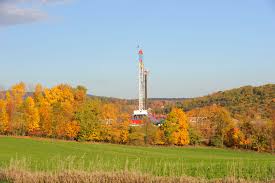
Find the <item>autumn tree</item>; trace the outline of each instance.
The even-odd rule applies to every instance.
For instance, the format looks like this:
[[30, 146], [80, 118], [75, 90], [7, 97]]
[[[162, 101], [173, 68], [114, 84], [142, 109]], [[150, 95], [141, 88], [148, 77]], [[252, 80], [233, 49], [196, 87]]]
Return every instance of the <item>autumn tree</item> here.
[[125, 144], [128, 142], [129, 138], [129, 122], [130, 124], [129, 120], [124, 120], [126, 121], [120, 122], [119, 128], [120, 132], [120, 136], [119, 140], [120, 138], [120, 143]]
[[75, 139], [77, 136], [80, 130], [80, 127], [77, 121], [70, 121], [72, 122], [67, 122], [66, 125], [65, 129], [66, 135], [67, 138], [71, 139]]
[[80, 127], [80, 131], [78, 136], [78, 140], [89, 140], [100, 141], [101, 139], [101, 131], [102, 121], [99, 119], [102, 119], [101, 114], [101, 102], [98, 100], [88, 100], [77, 110], [76, 115], [76, 119], [79, 123]]
[[128, 142], [129, 137], [129, 133], [128, 128], [130, 121], [130, 116], [128, 113], [122, 112], [122, 111], [119, 104], [107, 102], [105, 101], [102, 105], [100, 109], [101, 114], [100, 117], [101, 125], [101, 129], [100, 131], [102, 140], [107, 142], [118, 143], [124, 144]]
[[9, 123], [8, 128], [8, 132], [14, 134], [18, 135], [25, 134], [26, 130], [26, 125], [24, 124], [23, 117], [22, 107], [26, 90], [26, 87], [24, 83], [22, 82], [17, 84], [16, 84], [11, 87], [10, 91], [7, 92], [6, 95], [7, 108]]
[[34, 101], [32, 97], [27, 97], [24, 103], [23, 109], [24, 113], [24, 120], [26, 124], [27, 130], [27, 131], [29, 134], [33, 133], [39, 129], [39, 119], [40, 121], [38, 110], [35, 106], [35, 105]]
[[252, 122], [253, 128], [253, 132], [251, 138], [251, 142], [252, 148], [258, 151], [267, 151], [270, 147], [270, 142], [271, 144], [270, 138], [272, 135], [272, 130], [271, 125], [272, 125], [270, 121], [254, 121]]
[[145, 143], [144, 139], [145, 137], [144, 129], [140, 126], [132, 126], [131, 128], [130, 126], [129, 133], [129, 139], [128, 143], [134, 145], [144, 145]]
[[189, 126], [188, 132], [189, 132], [190, 145], [197, 145], [201, 144], [202, 140], [202, 136], [200, 131], [197, 129]]
[[188, 119], [189, 123], [190, 129], [189, 128], [190, 134], [191, 144], [196, 144], [199, 142], [192, 141], [198, 138], [200, 135], [201, 139], [200, 141], [208, 145], [211, 137], [214, 135], [214, 131], [213, 127], [214, 127], [213, 123], [211, 120], [212, 113], [211, 112], [211, 107], [207, 106], [209, 107], [198, 108], [187, 112]]
[[125, 144], [128, 142], [129, 138], [129, 129], [128, 131], [129, 123], [126, 121], [122, 122], [121, 122], [103, 123], [101, 124], [101, 128], [100, 130], [101, 136], [101, 140], [107, 142], [123, 144]]
[[108, 123], [117, 122], [118, 118], [119, 110], [118, 112], [118, 107], [113, 104], [109, 103], [105, 103], [107, 104], [103, 104], [102, 109], [102, 120], [106, 123]]
[[241, 147], [246, 145], [246, 143], [243, 132], [237, 127], [234, 127], [227, 131], [226, 138], [225, 137], [225, 142], [226, 146], [231, 147]]
[[128, 142], [129, 138], [129, 129], [130, 119], [130, 115], [128, 113], [124, 113], [122, 112], [120, 113], [119, 114], [117, 120], [117, 128], [119, 131], [119, 143], [124, 144], [126, 144]]
[[167, 141], [165, 136], [164, 129], [161, 127], [163, 126], [159, 127], [158, 127], [155, 134], [154, 140], [154, 144], [157, 145], [164, 145], [166, 142]]
[[74, 129], [78, 129], [78, 125], [75, 125], [75, 116], [74, 116], [78, 106], [75, 101], [74, 90], [71, 86], [65, 84], [61, 84], [49, 89], [45, 88], [43, 93], [44, 95], [43, 105], [41, 105], [40, 112], [44, 111], [41, 114], [41, 119], [42, 119], [44, 123], [43, 128], [47, 130], [47, 131], [51, 133], [51, 135], [60, 138], [72, 138], [72, 132], [68, 133], [69, 130], [70, 132], [73, 126]]
[[7, 104], [5, 103], [7, 102], [2, 99], [0, 99], [0, 133], [6, 133], [8, 129], [8, 114], [6, 110]]
[[164, 131], [167, 138], [169, 144], [181, 145], [185, 145], [189, 144], [189, 137], [188, 130], [187, 117], [183, 111], [182, 110], [177, 108], [173, 108], [171, 112], [168, 115], [166, 120], [164, 124]]
[[275, 98], [273, 98], [270, 103], [269, 108], [271, 119], [271, 135], [270, 139], [271, 143], [270, 141], [271, 152], [274, 153], [275, 145]]
[[62, 138], [66, 137], [66, 133], [67, 123], [72, 123], [70, 122], [74, 121], [74, 112], [75, 110], [73, 105], [67, 100], [64, 102], [60, 103], [56, 103], [53, 107], [53, 111], [54, 115], [52, 119], [55, 126], [55, 131], [56, 135], [60, 138]]
[[232, 120], [230, 114], [225, 108], [217, 106], [218, 105], [214, 105], [212, 106], [211, 107], [211, 112], [210, 119], [213, 125], [214, 134], [213, 135], [210, 140], [210, 144], [213, 145], [218, 146], [222, 146], [224, 145], [224, 141], [226, 134], [233, 126]]
[[23, 102], [23, 98], [26, 92], [26, 85], [22, 82], [21, 82], [17, 84], [12, 86], [11, 89], [11, 93], [13, 98], [15, 102], [15, 104], [17, 108], [20, 107], [20, 106]]
[[141, 127], [143, 127], [143, 130], [145, 134], [144, 139], [145, 144], [156, 144], [154, 143], [156, 139], [155, 139], [157, 131], [157, 129], [158, 127], [153, 124], [148, 117], [145, 117], [143, 120], [143, 124], [145, 124]]
[[66, 84], [61, 84], [49, 89], [46, 88], [44, 91], [45, 99], [52, 105], [57, 103], [61, 103], [65, 102], [72, 103], [74, 102], [74, 96], [72, 87]]
[[216, 105], [210, 105], [212, 106], [207, 106], [205, 107], [192, 110], [187, 113], [190, 123], [191, 128], [194, 129], [200, 133], [204, 139], [204, 141], [207, 145], [222, 146], [223, 146], [225, 137], [227, 133], [230, 129], [234, 127], [230, 113], [224, 108], [220, 106]]
[[6, 108], [8, 116], [8, 126], [7, 130], [10, 134], [11, 133], [13, 129], [12, 128], [12, 124], [14, 116], [15, 110], [15, 105], [13, 100], [12, 99], [11, 95], [9, 91], [6, 92], [6, 98], [5, 96], [6, 100], [5, 99], [6, 103]]
[[35, 103], [37, 104], [35, 105], [39, 105], [41, 101], [41, 99], [42, 101], [44, 97], [43, 96], [43, 88], [41, 84], [37, 84], [35, 87], [35, 90], [33, 95]]
[[81, 85], [77, 86], [74, 90], [74, 95], [75, 105], [78, 106], [84, 103], [87, 97], [87, 88], [86, 88], [83, 86], [79, 86]]
[[252, 125], [251, 121], [247, 120], [243, 121], [241, 121], [239, 125], [240, 126], [240, 130], [241, 130], [244, 136], [244, 140], [243, 147], [247, 149], [250, 148], [252, 148], [252, 136], [254, 132], [253, 127], [254, 129], [253, 123]]
[[48, 101], [44, 98], [42, 98], [39, 103], [39, 107], [38, 107], [40, 118], [40, 129], [42, 133], [44, 136], [53, 137], [53, 112], [52, 107]]

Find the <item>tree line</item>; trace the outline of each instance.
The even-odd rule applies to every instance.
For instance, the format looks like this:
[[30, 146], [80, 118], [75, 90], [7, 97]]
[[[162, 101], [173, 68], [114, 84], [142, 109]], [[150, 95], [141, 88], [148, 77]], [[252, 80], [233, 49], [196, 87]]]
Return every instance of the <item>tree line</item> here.
[[272, 151], [274, 146], [275, 130], [275, 114], [271, 112], [271, 118], [265, 121], [245, 118], [233, 118], [232, 112], [226, 108], [220, 105], [212, 104], [208, 106], [198, 107], [187, 111], [180, 107], [173, 106], [168, 110], [158, 110], [168, 115], [161, 126], [157, 126], [150, 122], [150, 118], [144, 118], [141, 126], [131, 126], [131, 116], [132, 106], [127, 105], [127, 101], [119, 100], [109, 100], [92, 97], [87, 97], [87, 89], [82, 86], [73, 87], [66, 84], [62, 84], [49, 88], [44, 88], [39, 84], [35, 86], [34, 92], [30, 93], [26, 92], [26, 85], [22, 82], [12, 86], [9, 90], [0, 93], [0, 133], [3, 135], [23, 135], [44, 137], [83, 141], [90, 141], [140, 145], [148, 144], [155, 145], [177, 145], [177, 146], [202, 144], [212, 146], [242, 148], [251, 149], [261, 151]]
[[233, 118], [229, 111], [225, 108], [214, 104], [214, 105], [194, 109], [187, 112], [187, 114], [191, 120], [190, 124], [192, 131], [192, 135], [198, 141], [194, 141], [194, 143], [203, 143], [207, 145], [213, 146], [217, 146], [221, 147], [223, 146], [248, 149], [260, 151], [273, 151], [275, 143], [275, 113], [273, 113], [273, 117], [271, 119], [251, 118], [245, 117], [238, 119]]
[[197, 108], [208, 106], [215, 104], [224, 107], [231, 113], [232, 117], [237, 118], [245, 116], [252, 118], [260, 117], [264, 119], [271, 119], [275, 109], [275, 84], [268, 84], [261, 86], [256, 87], [250, 86], [246, 86], [230, 90], [217, 92], [206, 96], [195, 98], [183, 100], [184, 101], [178, 103], [178, 107], [182, 108], [184, 111], [188, 111]]

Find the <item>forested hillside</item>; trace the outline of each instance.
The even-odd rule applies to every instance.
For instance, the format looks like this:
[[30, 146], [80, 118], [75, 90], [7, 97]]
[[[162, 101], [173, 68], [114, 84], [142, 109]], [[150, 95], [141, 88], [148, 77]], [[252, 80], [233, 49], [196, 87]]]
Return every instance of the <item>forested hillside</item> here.
[[197, 108], [199, 108], [216, 104], [226, 108], [230, 111], [233, 117], [238, 118], [241, 116], [245, 116], [253, 118], [261, 117], [262, 118], [271, 118], [271, 117], [275, 110], [275, 84], [266, 84], [268, 85], [258, 86], [259, 87], [246, 86], [239, 88], [216, 93], [202, 97], [190, 99], [183, 100], [183, 103], [178, 104], [184, 111], [188, 111]]

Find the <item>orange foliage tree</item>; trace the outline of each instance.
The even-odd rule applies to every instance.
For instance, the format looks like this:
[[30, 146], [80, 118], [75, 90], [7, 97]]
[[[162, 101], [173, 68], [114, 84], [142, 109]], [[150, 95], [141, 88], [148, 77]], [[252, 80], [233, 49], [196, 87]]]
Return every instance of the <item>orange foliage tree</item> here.
[[0, 102], [0, 133], [6, 133], [8, 129], [8, 114], [6, 110], [6, 105], [7, 107], [6, 101], [1, 99]]
[[205, 107], [192, 110], [187, 113], [190, 122], [190, 126], [200, 132], [203, 137], [205, 142], [208, 144], [214, 145], [221, 146], [224, 144], [224, 140], [226, 137], [228, 131], [234, 127], [230, 113], [224, 108], [217, 105], [213, 105], [211, 106], [207, 106]]
[[10, 92], [6, 92], [6, 108], [8, 116], [8, 126], [7, 130], [10, 134], [11, 133], [13, 129], [12, 128], [12, 123], [15, 111], [15, 106], [11, 96]]
[[52, 107], [43, 97], [42, 100], [40, 100], [38, 108], [40, 117], [40, 127], [41, 133], [45, 136], [53, 137], [53, 127], [52, 118], [53, 114], [52, 111]]
[[66, 123], [65, 131], [66, 133], [66, 137], [70, 139], [75, 139], [77, 137], [79, 130], [80, 132], [80, 127], [77, 121], [74, 121]]
[[225, 140], [226, 145], [229, 147], [233, 146], [234, 147], [240, 147], [244, 145], [246, 145], [246, 141], [245, 140], [244, 135], [241, 130], [237, 127], [233, 127], [235, 128], [232, 128], [228, 131], [227, 132]]
[[32, 97], [27, 97], [24, 103], [23, 110], [24, 120], [26, 124], [28, 133], [32, 133], [36, 132], [39, 128], [39, 119], [40, 121], [38, 109], [36, 107], [34, 101]]

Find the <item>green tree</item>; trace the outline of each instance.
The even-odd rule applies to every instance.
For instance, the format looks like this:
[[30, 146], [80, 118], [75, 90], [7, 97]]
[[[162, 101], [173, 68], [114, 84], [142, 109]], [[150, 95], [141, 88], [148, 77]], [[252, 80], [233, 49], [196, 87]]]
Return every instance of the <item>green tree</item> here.
[[136, 126], [134, 127], [130, 127], [129, 132], [129, 142], [127, 143], [134, 145], [144, 145], [145, 143], [144, 138], [145, 140], [145, 137], [144, 128], [140, 126]]
[[156, 145], [163, 145], [167, 142], [163, 127], [161, 126], [159, 127], [158, 127], [155, 134], [154, 143]]
[[202, 138], [201, 134], [200, 133], [197, 129], [193, 128], [189, 128], [188, 133], [189, 131], [190, 145], [197, 145], [201, 144]]
[[97, 141], [101, 140], [101, 130], [102, 125], [101, 120], [101, 102], [98, 100], [87, 100], [78, 110], [76, 113], [76, 120], [79, 121], [80, 129], [79, 135], [78, 136], [78, 140], [90, 140]]
[[157, 128], [157, 126], [156, 126], [152, 123], [148, 117], [146, 117], [143, 119], [143, 123], [144, 125], [142, 126], [144, 133], [144, 143], [147, 144], [155, 144]]
[[211, 110], [211, 112], [210, 119], [213, 125], [214, 134], [210, 139], [210, 144], [216, 146], [223, 146], [224, 144], [224, 140], [228, 131], [233, 127], [232, 119], [229, 112], [224, 108], [219, 106], [214, 105]]

